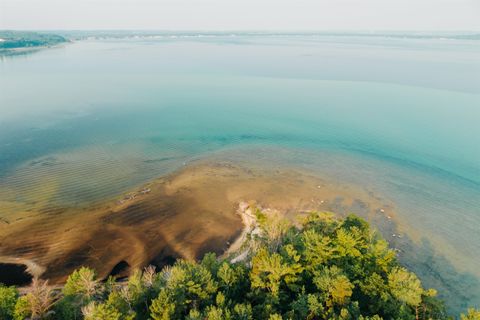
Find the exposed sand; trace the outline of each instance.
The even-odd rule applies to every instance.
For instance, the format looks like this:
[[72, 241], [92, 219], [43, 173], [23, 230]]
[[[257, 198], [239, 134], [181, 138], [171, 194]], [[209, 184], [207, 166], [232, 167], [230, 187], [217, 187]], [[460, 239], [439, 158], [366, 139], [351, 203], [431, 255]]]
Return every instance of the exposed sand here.
[[[0, 263], [7, 263], [28, 261], [32, 273], [55, 283], [61, 282], [76, 268], [83, 265], [95, 268], [100, 277], [106, 277], [118, 263], [124, 266], [117, 273], [125, 276], [133, 268], [154, 264], [160, 267], [178, 257], [190, 259], [198, 258], [210, 250], [222, 254], [236, 239], [239, 244], [243, 227], [241, 216], [235, 213], [240, 203], [253, 201], [266, 208], [273, 208], [292, 218], [298, 213], [314, 210], [327, 210], [339, 213], [353, 212], [367, 217], [376, 215], [389, 206], [370, 193], [350, 187], [329, 184], [321, 179], [304, 172], [287, 169], [250, 168], [229, 162], [211, 160], [198, 162], [168, 176], [160, 178], [116, 198], [85, 208], [63, 208], [43, 207], [31, 209], [19, 220], [0, 222]], [[127, 269], [122, 261], [129, 263]]]

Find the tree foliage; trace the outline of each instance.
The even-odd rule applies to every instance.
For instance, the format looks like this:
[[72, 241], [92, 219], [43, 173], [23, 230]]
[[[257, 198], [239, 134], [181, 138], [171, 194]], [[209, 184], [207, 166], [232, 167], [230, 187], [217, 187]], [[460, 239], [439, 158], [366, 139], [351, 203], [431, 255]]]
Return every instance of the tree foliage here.
[[[249, 238], [255, 242], [255, 246], [244, 246], [251, 251], [242, 259], [233, 264], [230, 259], [218, 259], [215, 254], [206, 254], [200, 262], [177, 260], [173, 266], [167, 266], [157, 273], [153, 267], [134, 271], [126, 281], [116, 281], [111, 278], [100, 282], [93, 270], [85, 267], [78, 269], [69, 276], [62, 290], [54, 290], [45, 283], [36, 279], [26, 294], [20, 296], [16, 288], [0, 286], [0, 319], [11, 320], [35, 319], [138, 320], [146, 319], [161, 320], [187, 319], [191, 320], [218, 319], [236, 320], [323, 319], [356, 319], [369, 320], [392, 319], [449, 319], [442, 302], [436, 298], [436, 290], [425, 289], [416, 275], [398, 264], [394, 251], [388, 248], [388, 244], [361, 219], [352, 215], [340, 220], [330, 213], [314, 212], [305, 218], [301, 226], [293, 226], [278, 215], [269, 220], [269, 215], [257, 210], [256, 214], [260, 230]], [[462, 320], [480, 320], [480, 311], [469, 309], [467, 313], [460, 316]]]
[[472, 308], [469, 308], [467, 314], [465, 315], [466, 314], [461, 314], [461, 320], [480, 320], [480, 310], [476, 310]]
[[0, 319], [9, 319], [13, 318], [14, 311], [15, 309], [15, 305], [19, 295], [18, 290], [14, 287], [10, 287], [4, 286], [0, 283]]

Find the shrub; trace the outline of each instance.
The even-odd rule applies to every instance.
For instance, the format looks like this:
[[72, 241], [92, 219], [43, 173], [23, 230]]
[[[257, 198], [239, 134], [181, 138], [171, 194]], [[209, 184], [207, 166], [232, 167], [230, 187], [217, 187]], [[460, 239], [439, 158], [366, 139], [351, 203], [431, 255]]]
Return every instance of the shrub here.
[[64, 286], [63, 291], [64, 296], [78, 296], [88, 301], [92, 299], [96, 295], [100, 294], [100, 286], [97, 280], [95, 271], [86, 267], [82, 267], [79, 269], [74, 271], [68, 278]]
[[16, 302], [18, 298], [18, 290], [14, 287], [10, 287], [4, 286], [0, 283], [0, 319], [8, 320], [13, 318], [15, 307]]

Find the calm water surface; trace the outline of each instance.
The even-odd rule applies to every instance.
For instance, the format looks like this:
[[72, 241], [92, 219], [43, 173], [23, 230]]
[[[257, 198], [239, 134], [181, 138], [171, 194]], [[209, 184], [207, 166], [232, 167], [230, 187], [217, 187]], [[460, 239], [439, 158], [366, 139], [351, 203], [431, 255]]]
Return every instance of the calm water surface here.
[[[238, 36], [168, 37], [79, 41], [63, 47], [41, 51], [31, 55], [4, 57], [0, 61], [0, 203], [43, 201], [57, 205], [80, 205], [98, 201], [126, 190], [130, 187], [179, 168], [191, 161], [219, 151], [241, 152], [244, 158], [265, 158], [314, 171], [337, 182], [363, 185], [395, 203], [398, 219], [420, 248], [404, 261], [435, 286], [442, 277], [443, 286], [456, 286], [468, 296], [451, 303], [453, 308], [480, 304], [480, 92], [480, 41], [472, 40], [337, 36]], [[14, 214], [4, 209], [0, 217]]]

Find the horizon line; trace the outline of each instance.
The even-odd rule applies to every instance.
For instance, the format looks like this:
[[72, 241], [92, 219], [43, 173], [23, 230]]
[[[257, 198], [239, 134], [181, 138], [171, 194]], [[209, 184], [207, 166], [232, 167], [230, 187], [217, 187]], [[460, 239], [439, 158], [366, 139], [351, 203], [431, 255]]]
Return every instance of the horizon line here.
[[97, 29], [93, 28], [65, 28], [67, 29], [59, 28], [50, 28], [46, 29], [36, 28], [32, 29], [28, 28], [0, 28], [0, 31], [79, 31], [115, 31], [119, 32], [126, 31], [160, 32], [273, 32], [284, 32], [288, 33], [303, 32], [309, 33], [322, 32], [340, 32], [363, 33], [392, 32], [427, 32], [431, 33], [444, 32], [480, 32], [480, 29], [441, 29], [436, 30], [426, 29], [360, 29], [356, 30], [352, 29], [280, 29], [165, 29], [143, 28], [101, 28]]

